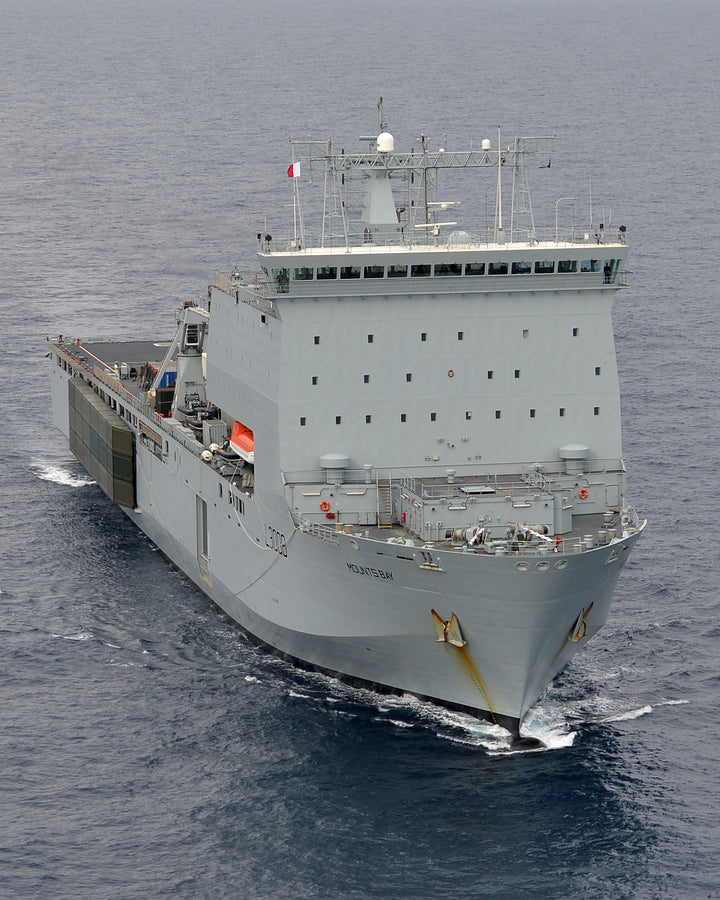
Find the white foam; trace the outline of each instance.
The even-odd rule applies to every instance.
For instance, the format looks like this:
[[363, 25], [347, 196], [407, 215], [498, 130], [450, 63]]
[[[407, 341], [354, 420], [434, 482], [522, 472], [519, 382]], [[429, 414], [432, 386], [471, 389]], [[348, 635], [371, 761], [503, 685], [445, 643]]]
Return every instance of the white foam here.
[[607, 717], [601, 721], [605, 722], [614, 722], [634, 720], [651, 713], [654, 708], [650, 705], [645, 705], [645, 706], [635, 709], [623, 712]]
[[294, 698], [299, 699], [309, 700], [314, 699], [310, 695], [292, 690], [288, 690], [288, 695]]
[[83, 487], [95, 484], [95, 481], [85, 474], [81, 475], [74, 475], [68, 470], [58, 465], [36, 463], [34, 467], [40, 479], [75, 488]]
[[51, 636], [54, 638], [73, 641], [86, 641], [92, 638], [92, 634], [88, 632], [80, 632], [76, 634], [66, 635], [53, 633]]

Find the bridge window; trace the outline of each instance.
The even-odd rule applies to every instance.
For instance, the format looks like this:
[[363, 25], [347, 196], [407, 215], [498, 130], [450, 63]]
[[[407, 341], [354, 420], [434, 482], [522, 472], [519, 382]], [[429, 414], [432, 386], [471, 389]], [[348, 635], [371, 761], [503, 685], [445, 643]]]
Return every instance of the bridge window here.
[[598, 273], [600, 270], [600, 260], [596, 259], [590, 259], [586, 260], [580, 260], [580, 269], [581, 273]]
[[458, 276], [462, 274], [462, 264], [458, 263], [441, 263], [439, 264], [435, 264], [434, 269], [434, 276]]
[[411, 277], [425, 277], [430, 276], [431, 272], [431, 266], [428, 264], [417, 264], [411, 266]]
[[528, 274], [531, 272], [531, 268], [532, 264], [528, 261], [517, 261], [512, 263], [512, 274]]
[[378, 265], [370, 265], [364, 267], [364, 278], [384, 278], [384, 266]]
[[536, 274], [552, 274], [554, 271], [554, 261], [550, 260], [542, 260], [537, 262], [536, 260], [534, 270]]
[[488, 264], [488, 275], [508, 275], [508, 262], [492, 262]]
[[408, 267], [407, 265], [389, 265], [387, 268], [387, 278], [398, 277], [407, 277]]
[[322, 266], [317, 268], [316, 276], [317, 280], [329, 280], [337, 278], [337, 268], [329, 266]]
[[314, 271], [312, 267], [298, 267], [294, 269], [294, 277], [293, 275], [295, 281], [301, 281], [312, 280]]
[[465, 264], [465, 276], [476, 276], [485, 274], [485, 264], [478, 262], [470, 262]]
[[279, 292], [284, 293], [289, 291], [289, 270], [286, 268], [272, 268], [272, 275], [274, 280], [277, 285]]
[[360, 279], [360, 267], [348, 265], [349, 266], [342, 266], [340, 269], [340, 279]]
[[606, 284], [610, 283], [614, 283], [621, 261], [620, 259], [605, 259], [603, 265], [604, 281]]
[[577, 260], [559, 260], [558, 263], [558, 273], [562, 274], [573, 273], [577, 272]]

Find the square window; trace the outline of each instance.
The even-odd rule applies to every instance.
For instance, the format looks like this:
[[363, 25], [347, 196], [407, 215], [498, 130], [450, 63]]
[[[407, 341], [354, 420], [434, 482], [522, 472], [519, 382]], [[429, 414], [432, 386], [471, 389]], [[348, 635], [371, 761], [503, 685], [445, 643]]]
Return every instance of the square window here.
[[335, 417], [335, 421], [336, 425], [342, 424], [341, 423], [341, 415], [340, 417], [339, 415]]
[[494, 374], [493, 370], [488, 370], [487, 375], [488, 380], [492, 380], [494, 376]]
[[364, 379], [364, 383], [366, 384], [370, 382], [370, 378], [369, 374], [365, 374], [363, 377]]
[[317, 385], [318, 383], [318, 376], [314, 375], [311, 380], [313, 386]]
[[364, 276], [366, 279], [373, 278], [384, 278], [384, 266], [380, 265], [369, 265], [364, 267]]
[[495, 419], [500, 419], [501, 417], [501, 410], [495, 410]]
[[600, 376], [601, 374], [601, 368], [600, 366], [596, 366], [595, 369], [595, 374], [596, 376]]
[[412, 373], [406, 373], [406, 382], [411, 382], [412, 380]]
[[366, 415], [365, 418], [366, 425], [371, 423], [371, 415]]
[[421, 332], [421, 341], [423, 341], [423, 342], [427, 340], [427, 333], [423, 332], [422, 334]]
[[529, 410], [530, 418], [535, 418], [536, 412], [537, 411], [533, 408], [532, 408]]
[[598, 416], [600, 412], [600, 408], [596, 406], [595, 408], [594, 406], [594, 415], [597, 416]]
[[572, 335], [573, 337], [577, 337], [579, 334], [579, 328], [575, 327], [572, 330]]
[[466, 420], [468, 420], [472, 419], [472, 413], [471, 411], [467, 411], [466, 410], [465, 415]]
[[407, 418], [406, 413], [402, 413], [401, 415], [400, 413], [400, 419], [401, 423], [405, 423], [407, 420]]
[[374, 337], [374, 335], [372, 334], [368, 334], [367, 339], [368, 343], [373, 343]]
[[564, 417], [566, 412], [565, 408], [560, 408], [559, 411], [559, 415], [560, 417]]
[[300, 426], [305, 426], [306, 424], [306, 417], [300, 417]]
[[523, 339], [528, 339], [529, 337], [530, 332], [529, 329], [523, 329], [522, 335]]
[[320, 336], [316, 335], [314, 337], [314, 344], [317, 345], [320, 343]]
[[435, 422], [437, 418], [437, 416], [435, 412], [431, 412], [430, 415], [430, 420], [433, 422]]
[[514, 377], [517, 379], [521, 378], [520, 377], [520, 371], [519, 369], [515, 369], [514, 372]]
[[459, 331], [457, 334], [457, 337], [458, 341], [462, 341], [464, 338], [464, 333], [463, 331]]

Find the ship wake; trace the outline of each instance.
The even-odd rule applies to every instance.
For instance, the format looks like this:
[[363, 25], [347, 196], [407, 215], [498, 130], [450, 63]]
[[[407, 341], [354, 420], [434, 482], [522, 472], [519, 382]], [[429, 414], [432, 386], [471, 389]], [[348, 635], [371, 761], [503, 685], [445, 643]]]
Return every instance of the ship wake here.
[[86, 473], [79, 474], [75, 474], [67, 468], [56, 464], [37, 462], [32, 465], [39, 479], [74, 488], [79, 488], [95, 484], [95, 481], [89, 477]]

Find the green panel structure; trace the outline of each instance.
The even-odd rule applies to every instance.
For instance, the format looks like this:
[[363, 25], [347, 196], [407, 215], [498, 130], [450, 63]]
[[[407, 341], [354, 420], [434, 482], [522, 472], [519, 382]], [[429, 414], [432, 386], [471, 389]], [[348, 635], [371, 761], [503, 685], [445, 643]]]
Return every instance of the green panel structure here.
[[134, 508], [136, 495], [135, 487], [134, 434], [128, 425], [83, 381], [75, 378], [68, 380], [70, 449], [111, 500], [125, 507]]

